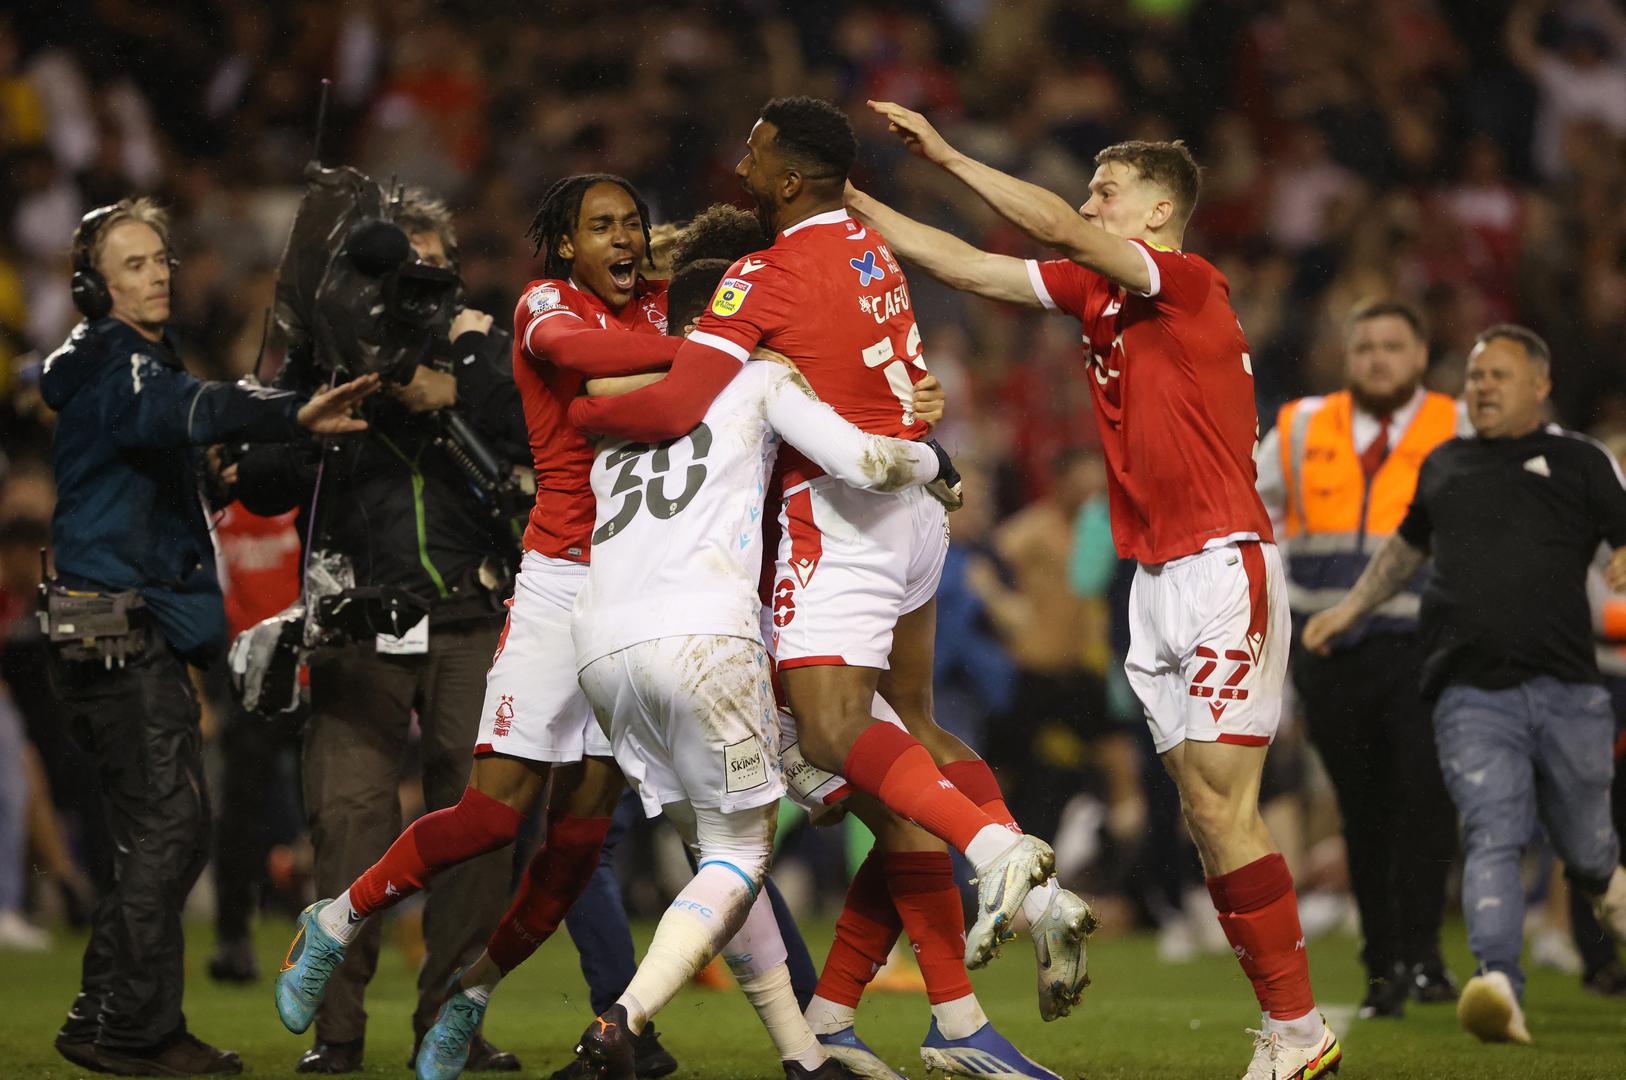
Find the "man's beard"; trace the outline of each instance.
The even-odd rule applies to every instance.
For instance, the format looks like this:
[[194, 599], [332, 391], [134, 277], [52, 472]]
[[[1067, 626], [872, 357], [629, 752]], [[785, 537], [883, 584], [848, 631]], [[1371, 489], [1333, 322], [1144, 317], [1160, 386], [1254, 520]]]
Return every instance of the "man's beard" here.
[[748, 188], [748, 192], [752, 197], [756, 216], [763, 230], [764, 239], [771, 242], [776, 236], [778, 231], [777, 222], [777, 209], [771, 198], [765, 200]]
[[1387, 394], [1376, 395], [1366, 392], [1358, 384], [1351, 384], [1350, 391], [1353, 400], [1357, 407], [1368, 414], [1382, 418], [1387, 418], [1413, 398], [1420, 384], [1415, 381], [1404, 385]]

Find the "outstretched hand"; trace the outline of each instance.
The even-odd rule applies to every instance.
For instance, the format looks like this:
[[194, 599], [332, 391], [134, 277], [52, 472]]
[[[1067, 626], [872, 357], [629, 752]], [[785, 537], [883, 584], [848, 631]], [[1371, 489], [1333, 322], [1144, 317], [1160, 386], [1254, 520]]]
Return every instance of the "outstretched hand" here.
[[868, 106], [888, 121], [890, 131], [898, 135], [908, 150], [936, 164], [945, 164], [955, 152], [924, 116], [895, 103], [870, 100]]
[[381, 384], [379, 375], [375, 373], [363, 376], [314, 395], [298, 412], [297, 421], [314, 434], [338, 434], [366, 430], [367, 422], [350, 415], [353, 409], [363, 400], [378, 390]]

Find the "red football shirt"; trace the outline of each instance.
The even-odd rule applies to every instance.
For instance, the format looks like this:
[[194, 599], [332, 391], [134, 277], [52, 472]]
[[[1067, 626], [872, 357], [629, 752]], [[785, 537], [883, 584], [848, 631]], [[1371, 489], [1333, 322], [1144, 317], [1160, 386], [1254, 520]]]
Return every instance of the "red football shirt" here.
[[[726, 352], [743, 363], [759, 344], [792, 358], [820, 398], [858, 428], [871, 433], [909, 439], [925, 438], [927, 425], [915, 417], [910, 406], [914, 381], [926, 373], [920, 335], [903, 272], [881, 235], [851, 219], [843, 209], [813, 216], [782, 231], [773, 246], [745, 257], [732, 265], [689, 340]], [[807, 459], [787, 446], [783, 452], [787, 488], [822, 473]]]
[[524, 548], [547, 556], [587, 562], [596, 509], [589, 478], [594, 453], [586, 438], [568, 420], [568, 407], [589, 377], [630, 373], [669, 363], [682, 339], [666, 337], [666, 281], [640, 281], [633, 299], [619, 314], [610, 311], [599, 297], [564, 280], [531, 281], [516, 305], [513, 373], [523, 401], [537, 487], [536, 499], [523, 539]]
[[1234, 539], [1274, 540], [1269, 519], [1255, 488], [1253, 452], [1259, 432], [1247, 341], [1229, 301], [1229, 284], [1220, 272], [1199, 256], [1134, 241], [1147, 261], [1152, 286], [1146, 296], [1127, 291], [1100, 274], [1067, 260], [1028, 263], [1029, 278], [1044, 307], [1068, 312], [1082, 320], [1084, 356], [1109, 476], [1109, 499], [1114, 543], [1120, 556], [1155, 565]]

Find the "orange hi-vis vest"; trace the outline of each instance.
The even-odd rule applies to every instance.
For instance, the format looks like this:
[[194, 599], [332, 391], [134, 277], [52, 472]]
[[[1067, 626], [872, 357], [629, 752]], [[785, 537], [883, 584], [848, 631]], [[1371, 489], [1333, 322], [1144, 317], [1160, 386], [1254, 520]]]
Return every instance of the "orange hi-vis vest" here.
[[[1286, 499], [1285, 525], [1279, 534], [1287, 557], [1290, 608], [1300, 617], [1330, 607], [1352, 588], [1374, 553], [1400, 527], [1412, 500], [1422, 462], [1435, 447], [1455, 436], [1457, 421], [1455, 402], [1448, 396], [1430, 391], [1368, 484], [1353, 437], [1354, 405], [1348, 390], [1321, 397], [1302, 398], [1288, 403], [1279, 411], [1278, 430]], [[1374, 622], [1393, 630], [1414, 630], [1420, 602], [1420, 581], [1376, 609]]]

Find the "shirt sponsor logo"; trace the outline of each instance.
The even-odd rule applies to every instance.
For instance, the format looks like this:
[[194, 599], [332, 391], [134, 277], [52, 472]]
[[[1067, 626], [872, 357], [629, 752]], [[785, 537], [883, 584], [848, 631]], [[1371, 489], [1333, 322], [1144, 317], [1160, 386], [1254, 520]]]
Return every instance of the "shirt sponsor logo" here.
[[876, 256], [874, 251], [866, 251], [862, 259], [849, 259], [849, 265], [859, 272], [859, 281], [860, 287], [868, 287], [872, 282], [885, 276], [886, 271], [877, 264]]
[[725, 791], [731, 793], [748, 790], [766, 783], [768, 779], [768, 771], [760, 742], [754, 735], [739, 742], [724, 747]]
[[718, 288], [710, 307], [712, 313], [721, 317], [730, 317], [738, 312], [753, 285], [736, 276], [725, 279]]

